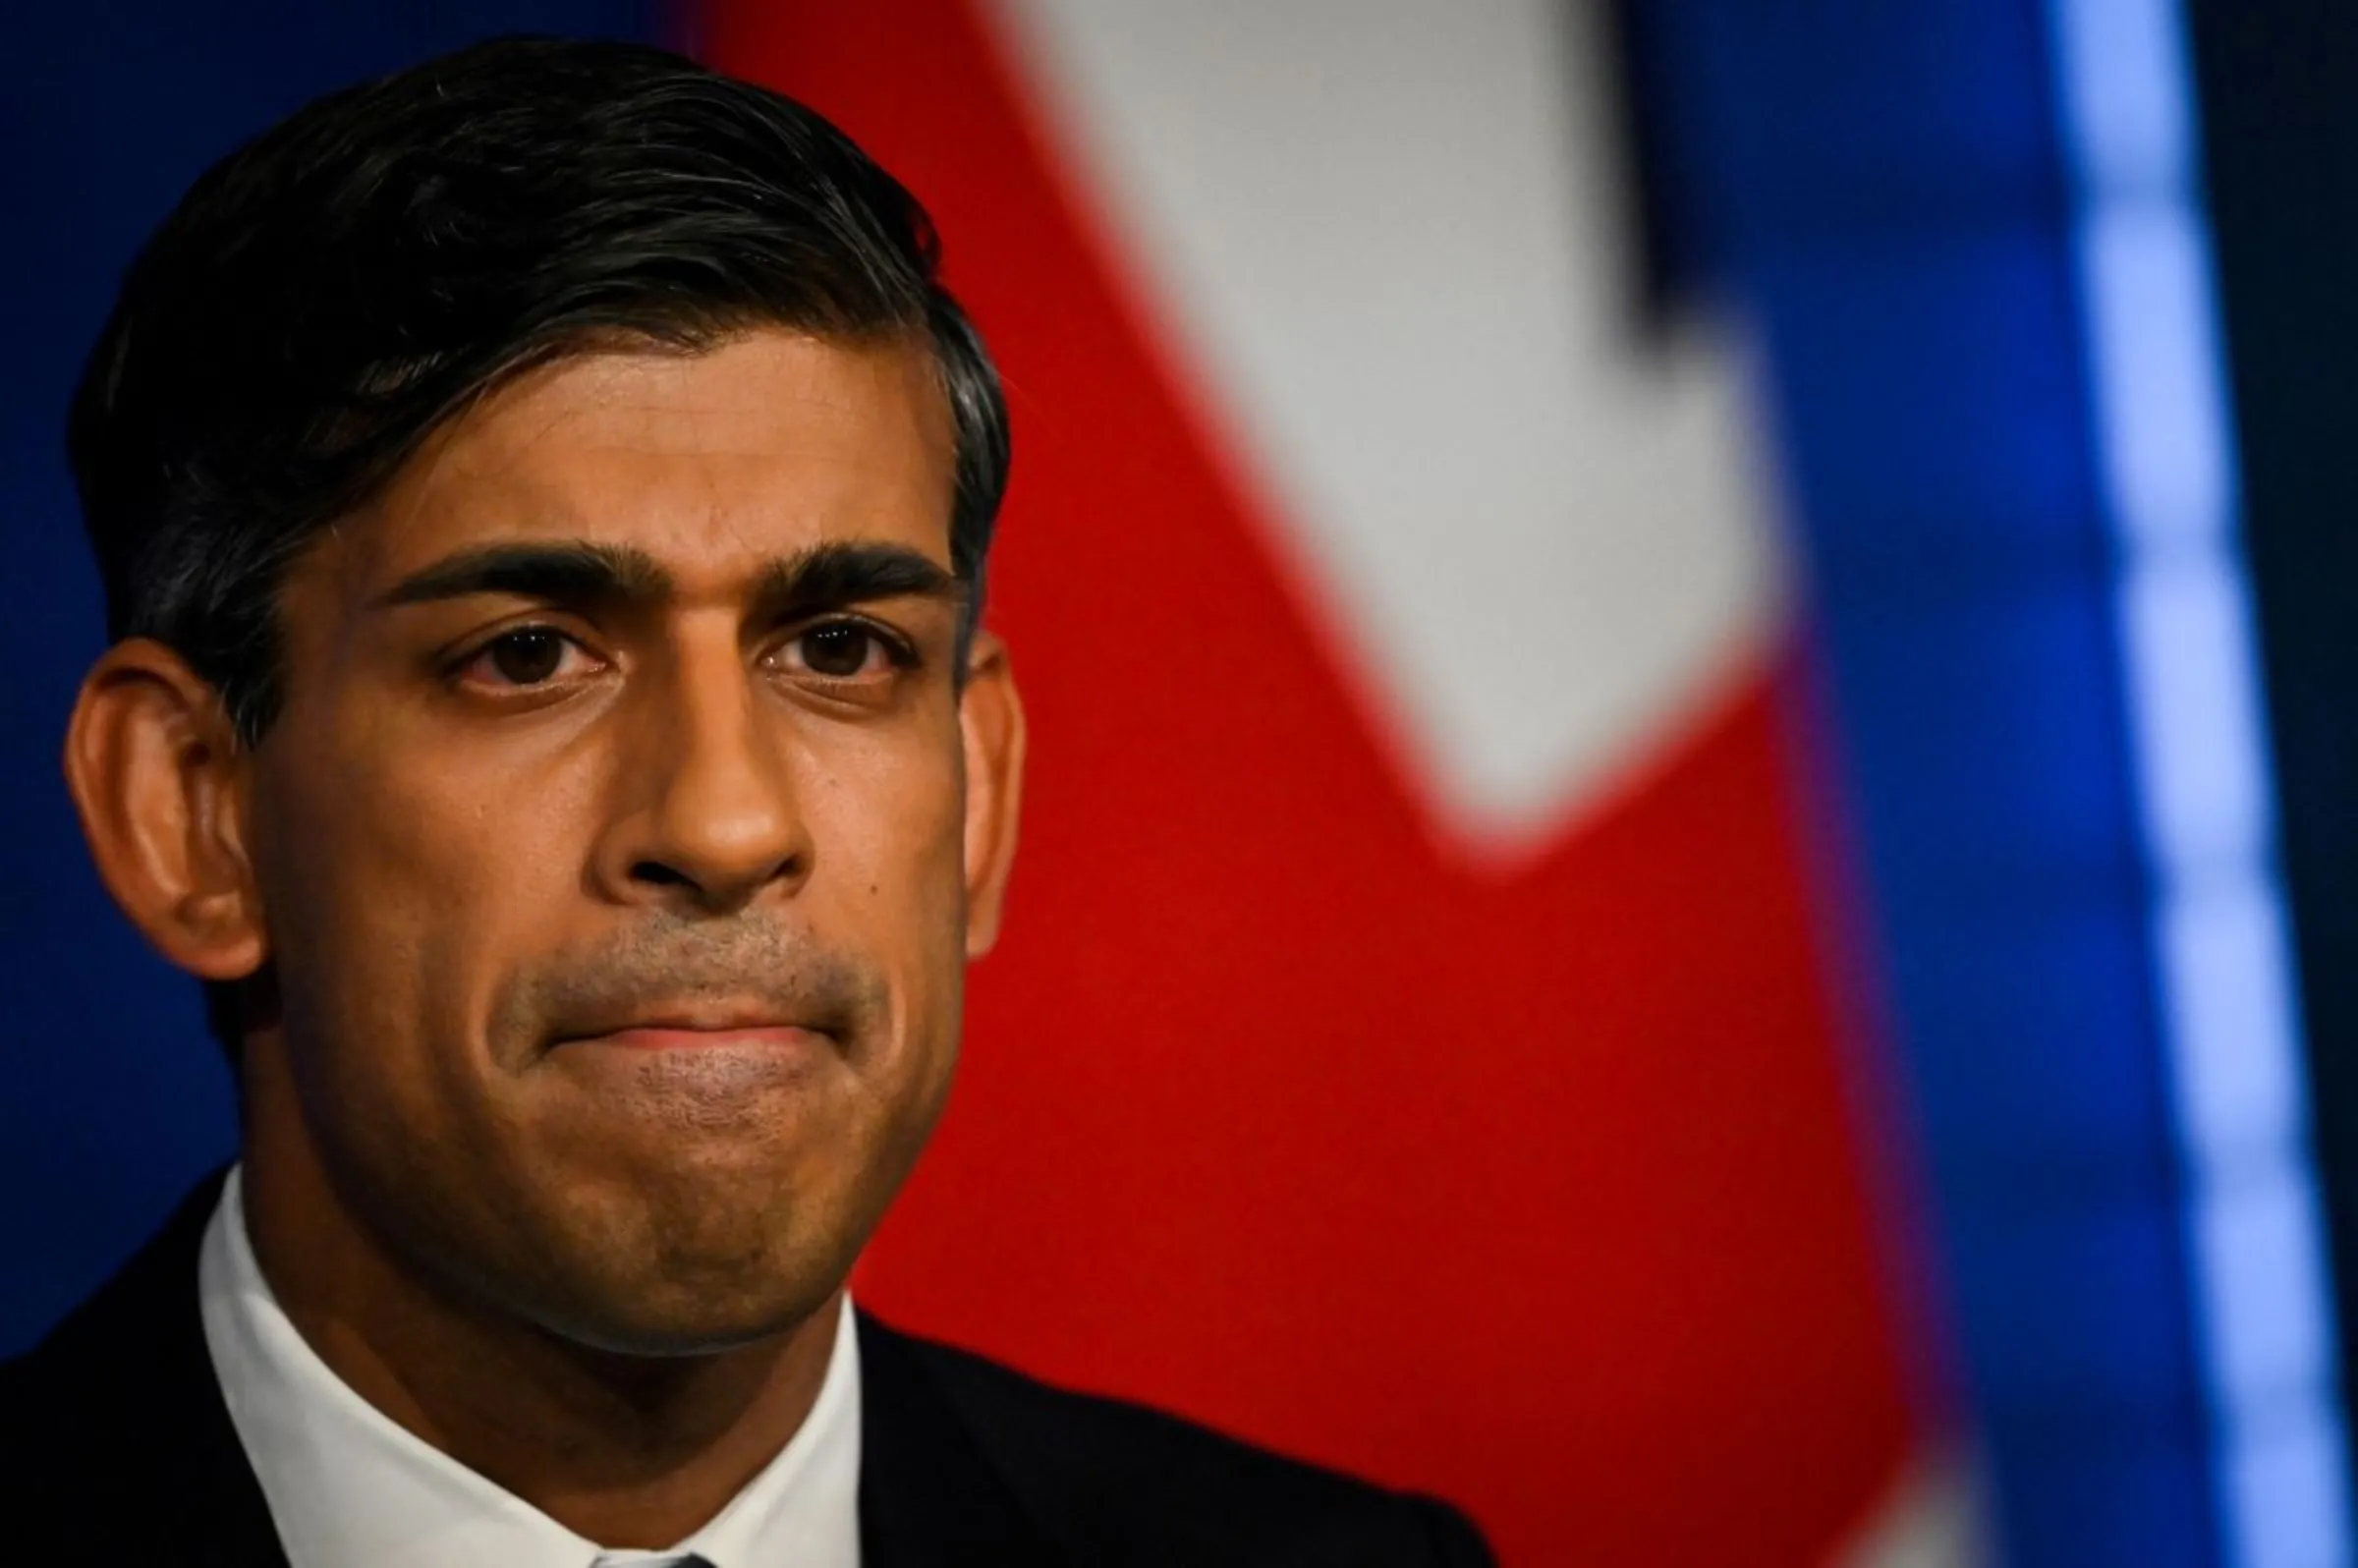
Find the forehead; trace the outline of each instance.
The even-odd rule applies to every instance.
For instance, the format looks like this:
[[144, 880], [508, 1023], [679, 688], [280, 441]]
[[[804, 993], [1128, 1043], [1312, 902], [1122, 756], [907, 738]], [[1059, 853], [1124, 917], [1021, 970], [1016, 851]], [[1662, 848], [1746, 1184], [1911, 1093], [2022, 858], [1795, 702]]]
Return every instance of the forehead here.
[[702, 583], [716, 589], [781, 556], [829, 539], [874, 539], [910, 545], [946, 566], [955, 458], [947, 403], [923, 341], [845, 343], [780, 331], [758, 331], [695, 355], [655, 350], [583, 354], [518, 378], [438, 432], [367, 508], [335, 532], [331, 571], [355, 588], [405, 573], [457, 549], [496, 542], [558, 538], [632, 545], [658, 558], [689, 589]]

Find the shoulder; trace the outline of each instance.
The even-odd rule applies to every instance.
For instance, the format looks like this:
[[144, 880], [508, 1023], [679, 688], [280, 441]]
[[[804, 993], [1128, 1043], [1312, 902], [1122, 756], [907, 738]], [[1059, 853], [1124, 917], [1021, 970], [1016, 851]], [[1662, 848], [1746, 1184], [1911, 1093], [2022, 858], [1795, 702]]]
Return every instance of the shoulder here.
[[36, 1349], [0, 1363], [0, 1464], [7, 1467], [6, 1473], [13, 1474], [32, 1447], [29, 1434], [53, 1414], [58, 1401], [55, 1376], [47, 1374], [51, 1360]]
[[185, 1348], [183, 1325], [165, 1320], [165, 1301], [137, 1262], [56, 1325], [31, 1349], [0, 1366], [0, 1457], [19, 1478], [67, 1464], [82, 1464], [140, 1444], [143, 1424], [135, 1419], [143, 1407], [184, 1392], [182, 1377], [160, 1375]]
[[197, 1293], [197, 1256], [204, 1228], [218, 1198], [221, 1177], [216, 1173], [184, 1198], [155, 1234], [29, 1351], [0, 1366], [0, 1409], [53, 1415], [69, 1428], [97, 1425], [127, 1402], [150, 1407], [160, 1394], [187, 1394], [209, 1383], [209, 1367], [202, 1344]]
[[195, 1561], [213, 1563], [280, 1562], [266, 1508], [232, 1425], [205, 1348], [196, 1286], [196, 1250], [218, 1190], [218, 1179], [200, 1185], [150, 1243], [27, 1355], [0, 1365], [0, 1498], [48, 1506], [19, 1508], [12, 1516], [11, 1545], [46, 1563]]
[[903, 1356], [935, 1388], [1011, 1489], [1051, 1529], [1076, 1561], [1095, 1563], [1383, 1564], [1488, 1564], [1491, 1557], [1475, 1528], [1458, 1511], [1433, 1498], [1399, 1492], [1279, 1454], [1144, 1405], [1055, 1387], [973, 1353], [896, 1331], [863, 1316], [863, 1356]]

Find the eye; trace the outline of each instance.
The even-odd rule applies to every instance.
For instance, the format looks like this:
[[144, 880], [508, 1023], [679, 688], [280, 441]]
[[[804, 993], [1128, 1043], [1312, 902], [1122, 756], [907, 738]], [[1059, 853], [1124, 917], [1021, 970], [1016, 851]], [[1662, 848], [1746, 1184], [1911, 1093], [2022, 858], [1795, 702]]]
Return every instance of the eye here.
[[833, 621], [813, 626], [800, 633], [787, 644], [791, 665], [829, 680], [853, 680], [878, 677], [910, 662], [905, 653], [878, 630], [857, 621]]
[[517, 689], [543, 685], [564, 674], [577, 673], [568, 665], [590, 657], [572, 639], [549, 627], [530, 626], [508, 631], [484, 645], [466, 665], [461, 674], [479, 678], [486, 684]]

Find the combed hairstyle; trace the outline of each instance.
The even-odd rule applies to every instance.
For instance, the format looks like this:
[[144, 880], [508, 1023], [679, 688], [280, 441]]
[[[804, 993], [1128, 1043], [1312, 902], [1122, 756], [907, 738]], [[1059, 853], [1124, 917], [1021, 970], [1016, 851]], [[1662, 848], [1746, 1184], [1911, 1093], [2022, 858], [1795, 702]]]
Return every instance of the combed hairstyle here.
[[[281, 703], [278, 594], [287, 569], [315, 532], [371, 499], [435, 430], [515, 376], [572, 355], [623, 345], [694, 353], [766, 325], [856, 343], [906, 338], [930, 345], [955, 427], [955, 494], [948, 498], [951, 565], [971, 589], [965, 634], [971, 634], [1010, 454], [1002, 390], [978, 333], [938, 278], [938, 242], [921, 204], [826, 120], [793, 100], [654, 48], [522, 36], [490, 41], [312, 101], [201, 175], [135, 259], [74, 396], [68, 449], [104, 589], [110, 638], [149, 637], [175, 648], [217, 693], [241, 745], [259, 744]], [[225, 987], [209, 988], [214, 1031], [235, 1048]]]

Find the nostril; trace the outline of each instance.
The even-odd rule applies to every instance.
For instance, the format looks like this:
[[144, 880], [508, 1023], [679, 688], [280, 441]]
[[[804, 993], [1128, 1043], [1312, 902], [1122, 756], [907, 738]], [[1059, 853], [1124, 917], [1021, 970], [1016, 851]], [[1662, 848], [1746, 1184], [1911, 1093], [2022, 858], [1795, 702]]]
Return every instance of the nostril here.
[[624, 897], [685, 912], [731, 913], [776, 884], [796, 885], [802, 881], [808, 862], [800, 855], [767, 864], [737, 864], [723, 857], [646, 857], [631, 861], [621, 891]]

